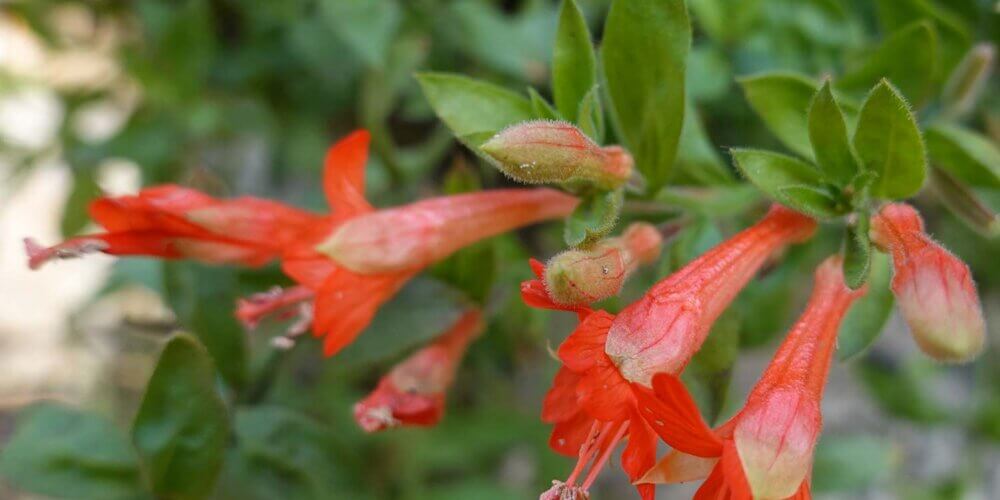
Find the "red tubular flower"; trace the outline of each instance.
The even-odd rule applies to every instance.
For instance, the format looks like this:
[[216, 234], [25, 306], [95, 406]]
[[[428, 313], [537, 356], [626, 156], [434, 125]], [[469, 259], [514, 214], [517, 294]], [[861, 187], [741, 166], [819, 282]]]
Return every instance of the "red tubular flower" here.
[[456, 370], [469, 344], [484, 328], [480, 310], [471, 310], [463, 315], [450, 329], [429, 345], [419, 350], [394, 367], [387, 375], [383, 377], [374, 391], [354, 407], [355, 420], [366, 432], [374, 432], [397, 426], [431, 426], [436, 424], [443, 415], [446, 392], [453, 382]]
[[876, 245], [892, 254], [895, 271], [892, 282], [892, 289], [898, 301], [899, 307], [919, 347], [930, 357], [944, 362], [963, 362], [974, 358], [983, 348], [985, 336], [985, 322], [976, 288], [967, 265], [931, 239], [924, 231], [922, 219], [913, 207], [902, 203], [888, 204], [872, 219], [871, 238]]
[[865, 289], [852, 290], [844, 284], [841, 258], [837, 256], [826, 259], [816, 271], [813, 291], [805, 310], [784, 340], [763, 375], [749, 395], [744, 408], [728, 422], [713, 431], [703, 422], [692, 399], [677, 376], [673, 374], [654, 375], [653, 390], [637, 391], [640, 411], [658, 435], [675, 449], [652, 469], [639, 482], [646, 483], [685, 481], [707, 476], [695, 499], [776, 499], [809, 497], [809, 475], [812, 465], [813, 451], [821, 429], [820, 404], [840, 324], [851, 304], [865, 293]]
[[[549, 445], [559, 453], [578, 456], [579, 462], [566, 482], [557, 482], [547, 494], [585, 494], [610, 452], [619, 441], [628, 436], [628, 444], [622, 455], [623, 467], [634, 482], [655, 464], [656, 437], [653, 428], [639, 413], [636, 396], [649, 391], [648, 382], [655, 373], [679, 374], [700, 346], [716, 318], [757, 271], [768, 257], [787, 244], [804, 240], [813, 234], [816, 224], [812, 219], [775, 205], [764, 219], [709, 251], [651, 288], [643, 298], [627, 307], [616, 317], [603, 311], [593, 312], [585, 308], [575, 309], [582, 318], [578, 327], [559, 348], [558, 355], [563, 365], [543, 405], [543, 421], [555, 424]], [[522, 285], [522, 295], [543, 307], [548, 306], [533, 287]], [[653, 498], [652, 484], [641, 484], [637, 486], [642, 498]], [[584, 481], [577, 487], [576, 479], [592, 459], [594, 463]]]

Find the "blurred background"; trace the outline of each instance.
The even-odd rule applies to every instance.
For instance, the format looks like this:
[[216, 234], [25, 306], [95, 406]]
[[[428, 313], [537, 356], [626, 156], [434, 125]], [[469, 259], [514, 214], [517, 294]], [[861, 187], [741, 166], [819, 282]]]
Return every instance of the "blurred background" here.
[[[218, 196], [255, 195], [323, 211], [319, 180], [325, 147], [354, 128], [368, 128], [374, 135], [367, 194], [380, 207], [438, 194], [504, 186], [508, 181], [461, 146], [435, 116], [412, 74], [426, 70], [464, 73], [522, 92], [530, 85], [546, 94], [559, 3], [542, 0], [103, 0], [85, 1], [29, 0], [0, 2], [0, 450], [24, 412], [40, 401], [57, 401], [125, 428], [131, 423], [163, 341], [179, 328], [193, 333], [206, 345], [221, 375], [219, 385], [234, 415], [234, 434], [213, 498], [531, 499], [573, 465], [547, 448], [548, 428], [539, 421], [541, 401], [558, 366], [549, 353], [574, 327], [572, 315], [528, 310], [517, 297], [518, 283], [530, 276], [527, 258], [547, 258], [563, 248], [558, 223], [505, 235], [464, 250], [409, 285], [347, 353], [324, 360], [316, 340], [303, 340], [288, 352], [271, 348], [270, 338], [285, 326], [267, 323], [248, 333], [231, 316], [236, 298], [289, 283], [276, 266], [252, 270], [94, 256], [28, 271], [21, 240], [28, 235], [48, 244], [89, 229], [86, 204], [101, 193], [127, 194], [147, 185], [174, 181]], [[989, 350], [973, 365], [941, 366], [921, 357], [900, 319], [890, 316], [883, 333], [868, 350], [834, 366], [824, 404], [825, 430], [817, 456], [812, 488], [818, 498], [1000, 499], [1000, 374], [996, 336], [1000, 319], [1000, 243], [971, 230], [928, 193], [914, 201], [925, 213], [931, 233], [970, 264], [978, 282], [991, 334]], [[988, 0], [689, 0], [695, 32], [686, 78], [700, 146], [678, 160], [730, 169], [725, 149], [733, 145], [782, 149], [747, 103], [736, 79], [763, 70], [792, 70], [818, 77], [841, 72], [874, 47], [904, 18], [927, 16], [956, 63], [974, 44], [1000, 42], [1000, 5]], [[709, 337], [717, 340], [687, 374], [705, 413], [721, 419], [737, 410], [808, 294], [813, 266], [837, 248], [839, 232], [834, 229], [788, 254], [745, 291]], [[394, 362], [442, 330], [469, 301], [486, 305], [489, 326], [462, 363], [444, 421], [437, 428], [366, 435], [355, 425], [350, 409]], [[627, 207], [625, 216], [671, 225], [677, 229], [660, 262], [631, 279], [624, 294], [602, 305], [613, 311], [639, 296], [655, 280], [761, 215], [766, 203], [752, 196], [724, 215], [694, 217], [668, 204]], [[965, 121], [995, 142], [1000, 135], [1000, 97], [994, 75]], [[42, 498], [25, 470], [15, 477], [0, 474], [0, 499]], [[635, 494], [621, 471], [607, 471], [593, 490], [593, 498], [632, 498]], [[580, 0], [597, 42], [609, 1]], [[662, 498], [688, 498], [694, 486], [662, 488]], [[1000, 192], [978, 189], [986, 204], [1000, 201]]]

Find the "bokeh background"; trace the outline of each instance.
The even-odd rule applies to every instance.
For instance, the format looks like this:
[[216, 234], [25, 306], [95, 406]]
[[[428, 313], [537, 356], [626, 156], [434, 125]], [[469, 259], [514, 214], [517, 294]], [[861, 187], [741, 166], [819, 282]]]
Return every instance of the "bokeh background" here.
[[[0, 450], [25, 410], [40, 401], [57, 401], [128, 427], [164, 340], [180, 328], [194, 333], [209, 349], [221, 374], [220, 386], [235, 415], [235, 437], [213, 497], [221, 499], [319, 498], [482, 499], [531, 498], [573, 465], [547, 449], [548, 428], [539, 421], [540, 403], [558, 365], [548, 353], [573, 327], [572, 315], [528, 310], [518, 299], [517, 284], [528, 277], [527, 257], [546, 258], [562, 248], [558, 223], [499, 237], [459, 253], [407, 288], [348, 353], [323, 360], [317, 342], [305, 339], [289, 352], [272, 349], [269, 338], [284, 331], [278, 323], [247, 332], [231, 317], [235, 298], [289, 283], [275, 266], [251, 270], [95, 256], [28, 271], [20, 239], [30, 235], [48, 244], [89, 228], [85, 205], [101, 193], [128, 193], [151, 183], [178, 182], [222, 197], [248, 193], [322, 211], [319, 180], [324, 149], [335, 139], [361, 126], [372, 131], [374, 153], [368, 168], [369, 195], [376, 205], [388, 206], [435, 194], [507, 185], [509, 181], [464, 149], [435, 117], [412, 74], [421, 70], [456, 71], [522, 91], [530, 84], [546, 93], [558, 2], [539, 0], [198, 0], [0, 1]], [[927, 193], [917, 199], [932, 233], [973, 267], [989, 322], [990, 348], [975, 364], [940, 366], [920, 356], [900, 319], [891, 317], [881, 337], [865, 353], [834, 366], [824, 405], [825, 429], [815, 464], [814, 491], [819, 498], [1000, 499], [1000, 377], [996, 339], [1000, 312], [1000, 244], [969, 229]], [[728, 167], [727, 146], [781, 147], [746, 103], [735, 79], [762, 70], [788, 69], [816, 76], [839, 72], [885, 37], [893, 14], [921, 5], [946, 36], [996, 45], [1000, 36], [1000, 7], [988, 0], [689, 0], [696, 35], [688, 69], [688, 89], [707, 140], [699, 153], [685, 159]], [[836, 248], [838, 232], [832, 231], [790, 252], [748, 289], [712, 336], [733, 340], [711, 351], [689, 376], [705, 412], [723, 418], [739, 406], [808, 294], [812, 266]], [[467, 353], [442, 424], [431, 430], [399, 430], [368, 436], [354, 424], [349, 410], [394, 362], [442, 329], [466, 301], [486, 303], [490, 327]], [[675, 207], [636, 205], [625, 215], [674, 226], [677, 230], [660, 263], [634, 277], [621, 297], [602, 304], [613, 310], [635, 298], [658, 277], [759, 216], [765, 203], [751, 199], [723, 218], [680, 217]], [[1000, 100], [994, 76], [968, 120], [995, 141], [1000, 134]], [[594, 498], [630, 498], [635, 495], [622, 472], [608, 471], [593, 490]], [[609, 1], [581, 0], [597, 41]], [[0, 475], [0, 499], [40, 498]], [[687, 498], [694, 488], [684, 486], [661, 490], [664, 498]], [[998, 192], [979, 191], [986, 201], [997, 202]]]

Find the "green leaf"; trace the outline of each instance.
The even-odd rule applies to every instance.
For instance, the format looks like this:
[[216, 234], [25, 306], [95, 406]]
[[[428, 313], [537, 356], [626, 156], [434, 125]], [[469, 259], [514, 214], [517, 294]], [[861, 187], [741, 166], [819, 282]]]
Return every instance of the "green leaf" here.
[[856, 222], [848, 226], [846, 232], [844, 240], [844, 252], [843, 271], [845, 282], [851, 289], [858, 289], [866, 283], [869, 276], [871, 260], [871, 244], [868, 233], [869, 227], [869, 218], [867, 212], [860, 212]]
[[733, 374], [733, 368], [739, 353], [741, 323], [735, 310], [727, 310], [717, 319], [703, 345], [692, 359], [689, 367], [684, 374], [696, 380], [703, 389], [703, 397], [698, 400], [707, 422], [714, 423], [723, 412]]
[[562, 118], [559, 114], [545, 98], [536, 90], [532, 87], [528, 87], [528, 92], [533, 112], [535, 118], [550, 120], [559, 120]]
[[59, 498], [91, 499], [95, 500], [132, 499], [144, 497], [137, 458], [124, 433], [101, 416], [56, 404], [42, 403], [25, 410], [18, 419], [13, 433], [0, 454], [0, 473], [9, 483], [26, 492]]
[[583, 98], [580, 103], [578, 115], [578, 125], [583, 132], [597, 143], [602, 144], [605, 132], [604, 115], [600, 97], [599, 87], [595, 85]]
[[837, 357], [841, 360], [846, 360], [858, 354], [871, 345], [882, 331], [891, 314], [894, 298], [890, 285], [892, 274], [892, 266], [890, 258], [882, 252], [871, 252], [867, 294], [858, 299], [848, 312], [839, 329]]
[[718, 186], [709, 188], [689, 187], [667, 187], [657, 194], [655, 199], [671, 207], [677, 207], [686, 211], [714, 217], [734, 216], [745, 212], [761, 201], [760, 191], [752, 184], [741, 183], [728, 186]]
[[562, 0], [552, 62], [552, 85], [555, 103], [562, 116], [571, 122], [578, 122], [578, 112], [586, 95], [594, 88], [596, 81], [596, 58], [585, 18], [574, 0]]
[[928, 0], [876, 0], [878, 18], [883, 28], [883, 32], [892, 32], [920, 20], [928, 20], [933, 22], [940, 39], [941, 67], [942, 74], [947, 74], [960, 60], [971, 44], [972, 38], [972, 31], [960, 17]]
[[475, 149], [493, 135], [508, 126], [534, 118], [534, 110], [531, 103], [528, 99], [508, 90], [490, 83], [452, 74], [440, 73], [421, 73], [416, 76], [426, 97], [437, 115], [442, 119], [459, 139]]
[[863, 91], [877, 84], [883, 78], [893, 82], [910, 101], [919, 105], [925, 102], [933, 93], [939, 56], [937, 38], [932, 24], [927, 21], [920, 21], [902, 28], [889, 35], [877, 49], [865, 59], [859, 67], [845, 74], [837, 80], [837, 87], [847, 91]]
[[670, 267], [666, 269], [661, 269], [663, 275], [669, 274], [678, 270], [695, 258], [722, 242], [724, 238], [716, 225], [712, 223], [712, 219], [708, 217], [698, 217], [683, 229], [671, 245], [669, 253], [669, 258], [665, 261]]
[[689, 99], [686, 109], [683, 126], [678, 149], [676, 171], [670, 184], [692, 184], [708, 186], [727, 185], [736, 184], [735, 176], [725, 164], [717, 151], [716, 147], [711, 143], [705, 130], [697, 110]]
[[645, 178], [650, 192], [656, 192], [667, 180], [673, 165], [684, 118], [685, 89], [685, 62], [691, 42], [691, 31], [684, 0], [614, 0], [606, 21], [601, 51], [603, 67], [615, 125], [625, 144], [634, 156], [637, 168]]
[[950, 415], [925, 387], [934, 369], [928, 362], [921, 364], [914, 363], [900, 366], [887, 359], [870, 357], [857, 366], [860, 378], [869, 393], [883, 410], [894, 416], [920, 423], [931, 424], [943, 422], [948, 419]]
[[61, 226], [62, 234], [67, 237], [77, 234], [90, 222], [90, 216], [87, 208], [90, 202], [101, 195], [101, 191], [95, 180], [93, 169], [89, 168], [73, 168], [73, 186], [64, 208]]
[[761, 74], [743, 78], [739, 82], [750, 105], [761, 118], [770, 131], [790, 150], [808, 159], [813, 159], [810, 141], [807, 114], [811, 102], [818, 89], [816, 82], [799, 74], [778, 72]]
[[992, 141], [975, 132], [958, 125], [940, 123], [929, 127], [925, 133], [926, 144], [932, 163], [951, 174], [959, 180], [978, 188], [1000, 189], [1000, 151]]
[[916, 122], [906, 101], [890, 83], [883, 80], [871, 92], [862, 107], [854, 140], [854, 146], [865, 168], [878, 175], [872, 186], [872, 196], [894, 199], [906, 198], [917, 193], [923, 185], [926, 174], [926, 156], [923, 142]]
[[807, 214], [817, 217], [833, 217], [845, 213], [846, 209], [826, 190], [819, 172], [811, 165], [792, 157], [768, 151], [741, 149], [733, 149], [731, 152], [736, 165], [745, 177], [767, 195], [776, 201]]
[[614, 228], [621, 210], [624, 195], [623, 191], [619, 190], [602, 193], [584, 199], [566, 220], [564, 230], [564, 240], [570, 247], [584, 246], [597, 241], [607, 235]]
[[808, 111], [808, 133], [817, 164], [827, 179], [842, 187], [847, 186], [857, 174], [860, 167], [859, 162], [851, 144], [844, 116], [832, 93], [830, 82], [826, 81], [814, 97]]
[[930, 184], [934, 192], [949, 210], [968, 226], [987, 238], [994, 238], [1000, 235], [1000, 215], [980, 199], [976, 193], [958, 181], [949, 173], [939, 168], [932, 167]]
[[320, 12], [325, 23], [369, 65], [375, 67], [380, 67], [384, 64], [388, 51], [402, 18], [402, 14], [399, 4], [394, 0], [388, 0], [373, 2], [366, 0], [322, 0], [320, 4]]
[[172, 338], [163, 350], [149, 383], [132, 427], [132, 441], [142, 457], [151, 487], [157, 495], [177, 499], [191, 499], [204, 498], [211, 493], [222, 464], [229, 433], [229, 422], [226, 408], [216, 391], [216, 374], [211, 359], [203, 346], [193, 336], [182, 334]]
[[894, 454], [892, 444], [885, 438], [880, 436], [860, 435], [824, 435], [817, 445], [812, 478], [812, 487], [814, 492], [840, 492], [861, 490], [871, 486], [889, 473], [892, 467]]
[[357, 339], [337, 357], [337, 361], [354, 366], [363, 365], [385, 360], [424, 344], [444, 332], [457, 321], [467, 307], [459, 293], [436, 280], [425, 278], [417, 278], [407, 283], [394, 298], [381, 307], [372, 322]]

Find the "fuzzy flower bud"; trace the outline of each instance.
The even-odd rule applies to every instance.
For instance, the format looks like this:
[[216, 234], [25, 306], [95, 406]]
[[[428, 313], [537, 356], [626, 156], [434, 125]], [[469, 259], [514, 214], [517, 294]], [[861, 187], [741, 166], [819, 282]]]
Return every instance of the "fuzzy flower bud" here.
[[627, 278], [639, 265], [654, 262], [659, 255], [662, 237], [655, 227], [646, 223], [635, 223], [628, 227], [622, 236], [603, 240], [591, 248], [585, 250], [573, 249], [565, 251], [553, 257], [546, 266], [545, 277], [545, 285], [552, 300], [561, 305], [577, 305], [593, 303], [618, 294]]
[[963, 362], [971, 360], [982, 350], [985, 338], [985, 324], [981, 306], [969, 268], [966, 264], [930, 238], [923, 230], [923, 223], [918, 213], [909, 205], [898, 203], [887, 205], [872, 219], [871, 238], [875, 244], [892, 254], [895, 273], [892, 282], [892, 289], [897, 299], [900, 310], [921, 350], [934, 359], [945, 362]]
[[503, 130], [481, 146], [481, 150], [495, 160], [500, 170], [513, 179], [525, 183], [555, 183], [578, 182], [590, 183], [599, 188], [609, 190], [617, 188], [627, 181], [633, 169], [633, 159], [626, 151], [616, 146], [600, 147], [576, 127], [566, 122], [537, 120], [521, 123]]

